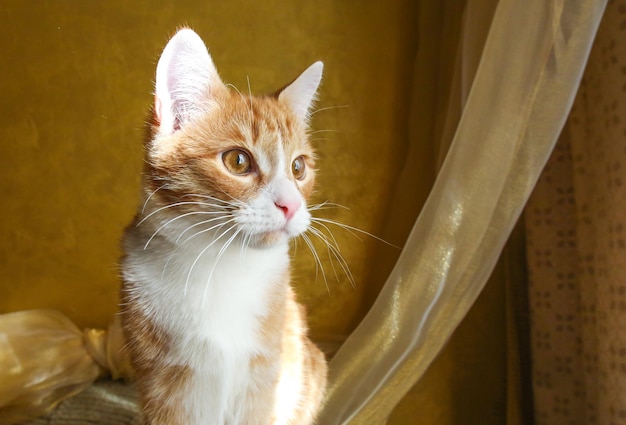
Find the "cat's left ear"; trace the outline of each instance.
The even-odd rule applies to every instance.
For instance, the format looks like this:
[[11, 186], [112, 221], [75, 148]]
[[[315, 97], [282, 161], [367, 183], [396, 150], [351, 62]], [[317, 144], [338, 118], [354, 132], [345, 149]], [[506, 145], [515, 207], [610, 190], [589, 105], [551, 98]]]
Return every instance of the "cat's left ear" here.
[[321, 81], [323, 69], [323, 63], [319, 61], [313, 64], [308, 68], [294, 81], [282, 90], [278, 97], [279, 101], [283, 102], [294, 112], [296, 116], [305, 121], [308, 119], [310, 109], [316, 98], [316, 94]]

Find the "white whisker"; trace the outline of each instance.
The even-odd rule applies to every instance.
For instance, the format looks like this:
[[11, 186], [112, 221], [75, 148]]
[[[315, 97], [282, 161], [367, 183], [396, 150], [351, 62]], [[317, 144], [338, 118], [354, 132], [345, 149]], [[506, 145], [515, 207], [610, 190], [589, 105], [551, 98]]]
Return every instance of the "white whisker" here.
[[[314, 221], [313, 223], [317, 224], [327, 231], [334, 244], [335, 248], [336, 246], [338, 250], [339, 249], [339, 245], [331, 230], [323, 223]], [[321, 229], [314, 229], [321, 232]]]
[[252, 106], [252, 95], [250, 81], [248, 74], [246, 77], [247, 81], [249, 97], [249, 101], [248, 105], [249, 105], [248, 109], [249, 117], [249, 124], [252, 128], [254, 120], [254, 112]]
[[227, 201], [213, 196], [193, 193], [189, 193], [191, 194], [186, 194], [182, 196], [182, 198], [189, 197], [196, 197], [219, 202], [225, 205], [223, 205], [207, 204], [209, 205], [213, 205], [216, 207], [220, 207], [224, 208], [231, 207], [236, 207], [243, 204], [244, 203], [234, 198], [232, 198], [236, 200], [236, 204], [231, 201]]
[[211, 270], [208, 278], [206, 282], [205, 287], [203, 292], [201, 306], [203, 307], [205, 306], [206, 298], [211, 280], [218, 263], [224, 253], [231, 244], [238, 234], [240, 233], [241, 229], [237, 229], [233, 235], [227, 240], [221, 248], [216, 256]]
[[[218, 214], [222, 214], [222, 213], [207, 211], [195, 211], [181, 214], [169, 220], [163, 224], [153, 233], [144, 246], [144, 251], [150, 243], [154, 238], [161, 230], [169, 225], [175, 221], [188, 216], [195, 215], [205, 215]], [[219, 219], [220, 217], [216, 217]]]
[[226, 222], [219, 223], [206, 229], [204, 229], [195, 233], [189, 237], [184, 240], [181, 244], [185, 244], [186, 243], [197, 236], [204, 233], [209, 232], [217, 228], [223, 227], [225, 225], [230, 223], [235, 222], [236, 218], [229, 218], [231, 219], [224, 221]]
[[329, 262], [333, 271], [333, 273], [337, 282], [341, 281], [340, 280], [336, 269], [332, 260], [331, 254], [332, 254], [331, 250], [329, 246], [329, 242], [322, 236], [320, 236], [319, 231], [319, 230], [312, 227], [307, 230], [319, 239], [323, 241], [326, 246], [329, 258]]
[[291, 254], [292, 255], [291, 257], [292, 259], [296, 257], [297, 257], [298, 247], [298, 240], [299, 239], [295, 238], [290, 241], [290, 245], [292, 247]]
[[249, 98], [246, 98], [237, 87], [230, 83], [226, 84], [226, 86], [233, 88], [248, 105], [248, 121], [249, 119], [248, 125], [252, 126], [253, 122], [252, 100], [252, 96], [250, 87], [250, 83], [249, 76], [246, 76], [247, 80], [249, 96]]
[[320, 223], [326, 223], [330, 224], [335, 225], [347, 231], [354, 236], [358, 238], [355, 232], [361, 233], [377, 240], [387, 245], [395, 248], [400, 250], [400, 247], [388, 242], [381, 238], [376, 236], [371, 233], [355, 227], [340, 223], [334, 220], [315, 217], [311, 217], [312, 222]]
[[315, 278], [316, 282], [318, 277], [320, 271], [321, 271], [325, 284], [327, 290], [330, 295], [330, 290], [324, 268], [320, 258], [311, 239], [305, 234], [307, 233], [303, 233], [300, 235], [304, 241], [309, 248], [314, 258], [315, 262], [315, 271], [316, 273]]
[[241, 243], [240, 256], [241, 261], [245, 258], [245, 254], [250, 243], [252, 235], [248, 233], [244, 233], [243, 239], [242, 239]]
[[[189, 226], [184, 230], [180, 233], [176, 240], [177, 245], [178, 244], [183, 235], [193, 228], [209, 223], [219, 220], [222, 220], [226, 218], [231, 217], [230, 215], [223, 215], [198, 222]], [[183, 244], [185, 243], [198, 234], [211, 230], [216, 227], [214, 226], [208, 229], [204, 229], [200, 232], [195, 234], [191, 237], [184, 240]], [[228, 221], [218, 224], [218, 226], [221, 225], [225, 224], [233, 220], [228, 220]]]
[[190, 278], [193, 271], [197, 263], [203, 254], [218, 241], [227, 233], [231, 230], [236, 227], [236, 223], [227, 229], [218, 236], [209, 244], [204, 248], [200, 252], [192, 264], [187, 275], [184, 287], [184, 295], [187, 296], [187, 290]]
[[232, 195], [226, 191], [220, 188], [220, 192], [232, 199], [232, 201], [222, 201], [225, 202], [229, 202], [234, 206], [245, 206], [248, 204], [245, 202], [240, 200]]
[[317, 109], [309, 114], [311, 117], [319, 112], [320, 112], [328, 110], [331, 110], [343, 108], [348, 108], [351, 106], [349, 105], [339, 105], [335, 106], [332, 106], [324, 107]]
[[341, 208], [346, 210], [350, 210], [349, 208], [340, 204], [334, 203], [329, 201], [325, 201], [323, 202], [318, 204], [314, 204], [308, 207], [309, 212], [310, 211], [314, 211], [327, 209], [336, 208]]
[[334, 133], [338, 132], [338, 130], [326, 129], [320, 129], [322, 130], [318, 130], [312, 131], [308, 134], [311, 135], [319, 133]]
[[225, 86], [230, 87], [236, 91], [241, 97], [243, 97], [242, 93], [239, 90], [234, 84], [230, 83], [225, 83]]
[[356, 283], [354, 278], [350, 270], [346, 260], [343, 257], [338, 246], [334, 237], [328, 228], [325, 229], [329, 232], [331, 238], [335, 241], [335, 244], [332, 243], [324, 233], [320, 230], [310, 226], [309, 230], [314, 235], [323, 242], [325, 243], [329, 251], [329, 255], [332, 255], [331, 260], [331, 265], [334, 267], [332, 260], [332, 257], [334, 257], [341, 267], [344, 273], [353, 287], [355, 287]]
[[151, 192], [145, 201], [142, 207], [141, 213], [143, 214], [148, 203], [153, 196], [154, 195], [160, 190], [166, 186], [167, 186], [167, 183], [165, 183], [162, 185], [152, 192]]
[[156, 214], [163, 211], [168, 209], [186, 205], [206, 206], [213, 207], [221, 207], [210, 204], [202, 202], [194, 201], [183, 201], [180, 202], [169, 204], [165, 206], [161, 207], [147, 215], [141, 220], [137, 223], [137, 227], [150, 218]]
[[174, 250], [169, 256], [164, 265], [162, 270], [161, 277], [161, 281], [164, 282], [165, 282], [165, 273], [168, 266], [173, 257], [176, 255], [176, 251]]

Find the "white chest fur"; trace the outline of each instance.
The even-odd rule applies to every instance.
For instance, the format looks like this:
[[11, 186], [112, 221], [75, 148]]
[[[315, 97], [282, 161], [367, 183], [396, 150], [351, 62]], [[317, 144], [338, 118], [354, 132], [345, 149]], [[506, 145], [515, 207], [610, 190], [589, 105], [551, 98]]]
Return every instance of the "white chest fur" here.
[[[130, 253], [124, 277], [129, 281], [136, 282], [137, 297], [147, 315], [184, 349], [189, 344], [206, 344], [225, 353], [253, 353], [257, 348], [257, 332], [260, 320], [266, 316], [272, 285], [284, 285], [283, 276], [289, 264], [287, 243], [267, 249], [243, 248], [235, 243], [220, 253], [221, 246], [207, 248], [199, 244], [189, 244], [181, 246], [157, 243], [152, 244], [145, 252]], [[172, 358], [173, 363], [184, 362], [183, 358], [178, 359]]]
[[[235, 243], [220, 254], [220, 247], [206, 248], [199, 244], [172, 245], [162, 240], [150, 245], [146, 251], [139, 249], [129, 252], [124, 269], [126, 282], [133, 282], [133, 295], [146, 316], [160, 329], [166, 332], [173, 344], [163, 360], [166, 364], [187, 366], [192, 369], [195, 377], [189, 384], [186, 410], [196, 423], [237, 423], [238, 406], [252, 381], [249, 368], [250, 359], [264, 351], [264, 341], [260, 340], [259, 329], [264, 318], [268, 313], [269, 304], [276, 285], [285, 285], [284, 276], [289, 264], [287, 243], [261, 250], [251, 248], [243, 249]], [[211, 382], [211, 387], [207, 388], [207, 382]]]

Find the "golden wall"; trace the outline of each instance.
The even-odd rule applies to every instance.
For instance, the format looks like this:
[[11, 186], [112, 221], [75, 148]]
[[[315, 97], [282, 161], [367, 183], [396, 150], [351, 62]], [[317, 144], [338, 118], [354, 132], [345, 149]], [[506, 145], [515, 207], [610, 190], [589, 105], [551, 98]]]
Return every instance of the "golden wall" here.
[[[0, 109], [0, 178], [2, 214], [0, 230], [0, 313], [42, 307], [61, 310], [80, 326], [105, 327], [117, 309], [119, 241], [122, 232], [137, 208], [142, 157], [143, 123], [150, 105], [154, 70], [161, 49], [178, 26], [189, 25], [206, 41], [223, 80], [248, 91], [248, 79], [253, 93], [265, 93], [285, 85], [316, 59], [325, 61], [325, 73], [312, 131], [320, 159], [316, 202], [327, 200], [348, 207], [328, 211], [325, 216], [373, 233], [401, 245], [433, 181], [437, 154], [429, 125], [436, 121], [454, 52], [459, 19], [448, 20], [449, 27], [433, 28], [426, 18], [445, 13], [437, 2], [391, 1], [233, 1], [216, 2], [192, 0], [166, 3], [143, 0], [29, 2], [10, 0], [2, 4], [0, 34]], [[504, 409], [505, 365], [504, 288], [491, 284], [436, 364], [393, 415], [392, 423], [479, 423], [493, 423]], [[400, 251], [367, 237], [358, 238], [338, 228], [333, 230], [357, 284], [353, 287], [335, 262], [336, 277], [325, 247], [318, 245], [328, 282], [323, 279], [304, 243], [297, 243], [295, 277], [300, 298], [308, 307], [313, 335], [332, 348], [354, 328], [373, 301]], [[417, 168], [418, 182], [401, 181], [409, 152], [419, 154], [409, 161]], [[447, 15], [460, 18], [463, 1], [453, 1], [445, 5]], [[392, 202], [396, 186], [409, 188], [405, 203]], [[431, 71], [416, 74], [414, 66]], [[415, 79], [415, 75], [430, 76], [431, 80]]]

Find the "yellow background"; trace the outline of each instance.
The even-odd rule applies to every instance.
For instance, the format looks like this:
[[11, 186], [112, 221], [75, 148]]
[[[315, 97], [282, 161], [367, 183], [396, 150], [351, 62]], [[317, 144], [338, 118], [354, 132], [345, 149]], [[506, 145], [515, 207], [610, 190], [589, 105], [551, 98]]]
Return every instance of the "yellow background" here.
[[[218, 2], [82, 1], [28, 2], [13, 0], [2, 3], [0, 33], [0, 179], [2, 214], [0, 225], [0, 313], [42, 307], [61, 310], [80, 326], [105, 327], [117, 309], [119, 240], [138, 203], [144, 121], [150, 104], [155, 63], [169, 36], [181, 25], [192, 26], [205, 40], [223, 79], [246, 91], [248, 76], [253, 93], [264, 93], [282, 87], [315, 60], [324, 60], [325, 72], [318, 108], [337, 107], [314, 114], [313, 138], [320, 157], [316, 202], [328, 200], [350, 208], [330, 210], [325, 216], [368, 231], [401, 246], [434, 179], [439, 148], [434, 142], [450, 77], [463, 2], [389, 1]], [[475, 307], [429, 372], [395, 411], [390, 424], [502, 423], [507, 399], [507, 345], [504, 280], [512, 268], [501, 266]], [[367, 237], [357, 238], [338, 228], [333, 231], [357, 283], [353, 288], [335, 263], [337, 279], [323, 245], [318, 245], [328, 280], [326, 285], [304, 243], [297, 243], [295, 275], [298, 292], [308, 308], [313, 335], [331, 351], [354, 328], [373, 301], [399, 252]], [[407, 185], [406, 173], [420, 177]], [[397, 186], [407, 194], [393, 192]]]

